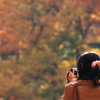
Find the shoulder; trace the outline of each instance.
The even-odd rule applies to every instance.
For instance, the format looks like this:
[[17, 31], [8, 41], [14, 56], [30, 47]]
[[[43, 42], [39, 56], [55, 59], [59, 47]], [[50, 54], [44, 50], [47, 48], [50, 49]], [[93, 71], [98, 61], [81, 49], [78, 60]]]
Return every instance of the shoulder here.
[[[70, 99], [73, 91], [74, 85], [75, 83], [73, 82], [67, 83], [64, 88], [64, 95], [63, 95], [63, 98], [67, 98], [67, 99], [62, 99], [62, 100], [69, 100]], [[69, 99], [68, 99], [69, 98]]]
[[69, 82], [71, 83], [67, 83], [65, 86], [65, 90], [68, 91], [73, 89], [74, 85], [76, 82]]
[[66, 84], [65, 87], [71, 87], [77, 82], [70, 82]]

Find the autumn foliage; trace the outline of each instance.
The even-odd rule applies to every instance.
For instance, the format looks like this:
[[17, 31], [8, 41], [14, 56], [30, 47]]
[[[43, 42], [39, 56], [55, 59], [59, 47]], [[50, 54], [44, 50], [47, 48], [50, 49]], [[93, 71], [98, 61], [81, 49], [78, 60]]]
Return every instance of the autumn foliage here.
[[0, 8], [0, 100], [59, 100], [63, 92], [63, 87], [66, 82], [66, 71], [70, 69], [71, 67], [76, 66], [76, 60], [80, 53], [84, 51], [95, 51], [100, 53], [100, 24], [100, 0], [1, 0], [0, 3], [1, 7]]

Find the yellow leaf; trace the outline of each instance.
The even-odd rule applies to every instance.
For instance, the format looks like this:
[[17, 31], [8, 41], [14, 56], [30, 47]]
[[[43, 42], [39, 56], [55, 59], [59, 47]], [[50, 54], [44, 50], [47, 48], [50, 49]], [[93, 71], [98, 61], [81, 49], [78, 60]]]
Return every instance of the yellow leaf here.
[[55, 28], [56, 29], [58, 29], [59, 28], [59, 24], [61, 23], [57, 22], [56, 21]]
[[59, 66], [60, 68], [69, 67], [70, 67], [70, 63], [66, 60], [63, 60]]
[[59, 49], [63, 49], [64, 47], [64, 45], [62, 43], [59, 47]]
[[45, 89], [45, 86], [44, 85], [40, 85], [41, 90], [42, 89]]
[[100, 54], [100, 49], [94, 48], [90, 50], [93, 51], [99, 54]]
[[94, 14], [91, 14], [91, 18], [94, 19], [98, 16]]

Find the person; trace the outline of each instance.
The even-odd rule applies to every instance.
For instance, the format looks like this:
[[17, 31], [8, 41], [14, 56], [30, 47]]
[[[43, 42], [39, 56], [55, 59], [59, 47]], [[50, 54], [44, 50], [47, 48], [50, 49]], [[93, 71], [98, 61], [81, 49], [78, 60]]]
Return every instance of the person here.
[[[73, 95], [73, 99], [74, 100], [100, 100], [100, 59], [99, 54], [95, 53], [97, 52], [89, 51], [91, 52], [85, 52], [78, 57], [77, 64], [78, 75], [78, 79], [76, 79], [76, 78], [72, 72], [70, 71], [67, 77], [67, 78], [70, 82], [65, 85], [64, 90], [64, 91], [63, 95], [62, 95], [60, 100], [72, 100], [72, 99], [71, 99]], [[72, 95], [74, 89], [74, 85], [77, 84], [78, 98], [80, 99], [77, 99], [76, 94], [76, 90], [75, 93]]]

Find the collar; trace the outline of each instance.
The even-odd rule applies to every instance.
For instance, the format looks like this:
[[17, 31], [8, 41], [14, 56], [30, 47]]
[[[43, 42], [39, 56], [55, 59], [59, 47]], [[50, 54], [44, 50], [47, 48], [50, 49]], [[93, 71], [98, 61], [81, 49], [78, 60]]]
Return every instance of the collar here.
[[78, 83], [76, 84], [81, 85], [93, 85], [93, 81], [91, 80], [80, 80], [76, 82]]

